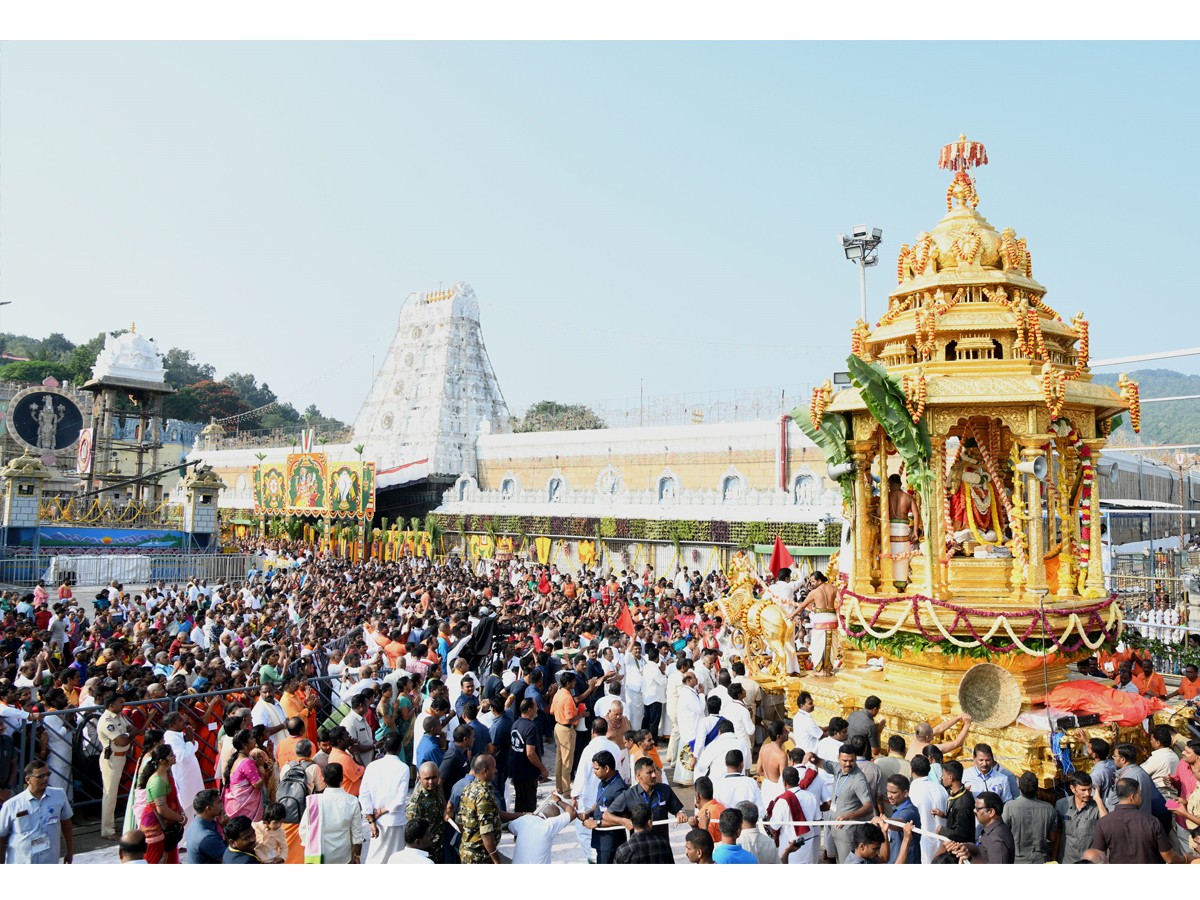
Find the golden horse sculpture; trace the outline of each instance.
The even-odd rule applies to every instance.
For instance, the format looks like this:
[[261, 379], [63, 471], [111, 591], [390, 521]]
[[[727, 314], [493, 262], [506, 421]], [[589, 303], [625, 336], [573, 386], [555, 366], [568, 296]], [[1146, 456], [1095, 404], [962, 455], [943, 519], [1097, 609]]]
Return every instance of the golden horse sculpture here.
[[713, 602], [706, 604], [705, 611], [711, 615], [719, 611], [732, 630], [732, 645], [742, 656], [750, 675], [765, 674], [771, 677], [781, 679], [787, 676], [786, 666], [787, 650], [794, 642], [794, 626], [784, 609], [770, 597], [755, 598], [754, 588], [758, 581], [751, 564], [743, 552], [738, 551], [731, 561], [728, 573], [729, 586], [725, 594]]

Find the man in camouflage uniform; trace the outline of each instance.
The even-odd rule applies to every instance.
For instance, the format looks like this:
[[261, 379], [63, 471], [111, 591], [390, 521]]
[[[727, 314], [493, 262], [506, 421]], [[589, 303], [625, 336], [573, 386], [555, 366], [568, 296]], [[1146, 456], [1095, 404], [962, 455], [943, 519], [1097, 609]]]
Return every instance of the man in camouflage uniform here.
[[430, 859], [436, 862], [442, 862], [445, 811], [447, 803], [441, 784], [439, 769], [433, 762], [425, 762], [418, 770], [418, 787], [410, 796], [406, 806], [406, 818], [410, 821], [415, 818], [421, 818], [429, 824], [430, 845], [428, 851]]
[[494, 758], [487, 754], [481, 754], [473, 760], [472, 769], [475, 779], [463, 792], [457, 819], [457, 823], [461, 831], [460, 861], [464, 864], [484, 864], [506, 862], [497, 849], [502, 827], [500, 812], [491, 784], [496, 771]]

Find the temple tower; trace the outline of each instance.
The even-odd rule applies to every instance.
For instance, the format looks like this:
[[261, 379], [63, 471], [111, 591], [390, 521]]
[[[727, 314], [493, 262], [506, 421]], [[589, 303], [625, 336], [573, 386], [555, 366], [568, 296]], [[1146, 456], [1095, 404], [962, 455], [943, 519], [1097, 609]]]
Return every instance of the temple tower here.
[[500, 432], [508, 429], [509, 412], [483, 342], [478, 302], [470, 285], [460, 281], [447, 290], [410, 294], [401, 308], [395, 336], [369, 394], [354, 423], [354, 442], [366, 445], [366, 456], [378, 462], [377, 488], [384, 489], [428, 476], [431, 481], [448, 478], [447, 485], [461, 473], [476, 471], [475, 440], [481, 428]]

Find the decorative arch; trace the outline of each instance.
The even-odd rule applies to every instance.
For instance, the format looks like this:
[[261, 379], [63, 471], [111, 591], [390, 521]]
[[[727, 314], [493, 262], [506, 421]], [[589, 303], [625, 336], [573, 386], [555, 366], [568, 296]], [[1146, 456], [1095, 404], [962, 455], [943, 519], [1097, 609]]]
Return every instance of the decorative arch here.
[[723, 476], [720, 483], [721, 503], [726, 504], [732, 504], [740, 502], [744, 499], [747, 491], [747, 483], [745, 477], [734, 467], [730, 467]]
[[805, 464], [796, 473], [792, 481], [791, 489], [792, 503], [799, 506], [809, 506], [816, 505], [819, 501], [822, 487], [820, 480]]
[[596, 479], [596, 490], [601, 497], [611, 497], [621, 492], [624, 487], [621, 471], [618, 467], [610, 465], [602, 470]]
[[560, 470], [555, 469], [548, 480], [546, 490], [547, 503], [558, 503], [562, 501], [568, 489], [567, 480]]
[[454, 485], [454, 497], [457, 502], [462, 502], [479, 490], [477, 482], [474, 476], [464, 474], [459, 476]]
[[502, 479], [500, 485], [500, 490], [501, 494], [504, 499], [510, 499], [515, 497], [520, 492], [521, 488], [519, 480], [513, 472], [508, 471]]

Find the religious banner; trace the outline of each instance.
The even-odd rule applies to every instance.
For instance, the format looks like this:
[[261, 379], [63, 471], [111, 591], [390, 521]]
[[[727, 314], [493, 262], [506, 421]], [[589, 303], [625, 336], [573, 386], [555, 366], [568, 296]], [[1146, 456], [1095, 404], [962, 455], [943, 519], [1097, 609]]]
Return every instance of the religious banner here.
[[325, 511], [327, 503], [327, 455], [323, 453], [310, 453], [308, 454], [289, 454], [287, 461], [286, 507], [289, 512], [304, 513], [316, 515]]
[[287, 479], [283, 467], [278, 464], [271, 464], [257, 468], [258, 476], [258, 484], [256, 488], [261, 496], [260, 502], [255, 505], [260, 512], [275, 513], [283, 512], [286, 506], [286, 487]]
[[361, 518], [363, 508], [362, 473], [363, 464], [357, 460], [353, 462], [334, 463], [330, 466], [328, 474], [327, 493], [329, 500], [329, 515], [336, 518]]
[[92, 471], [93, 459], [93, 429], [89, 427], [81, 430], [76, 450], [77, 468], [77, 474], [88, 474]]

